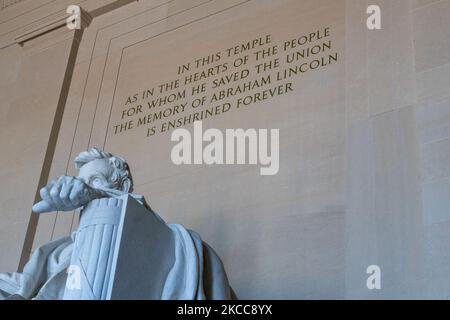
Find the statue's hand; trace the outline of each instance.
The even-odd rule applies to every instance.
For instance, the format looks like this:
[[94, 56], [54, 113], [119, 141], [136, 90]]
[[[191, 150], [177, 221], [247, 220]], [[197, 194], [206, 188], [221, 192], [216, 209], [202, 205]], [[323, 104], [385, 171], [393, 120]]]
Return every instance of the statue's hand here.
[[40, 213], [56, 211], [72, 211], [85, 205], [92, 200], [101, 197], [101, 194], [96, 190], [92, 188], [78, 178], [67, 176], [63, 176], [55, 180], [54, 180], [40, 190], [40, 193], [42, 200], [34, 205], [32, 210], [37, 213]]

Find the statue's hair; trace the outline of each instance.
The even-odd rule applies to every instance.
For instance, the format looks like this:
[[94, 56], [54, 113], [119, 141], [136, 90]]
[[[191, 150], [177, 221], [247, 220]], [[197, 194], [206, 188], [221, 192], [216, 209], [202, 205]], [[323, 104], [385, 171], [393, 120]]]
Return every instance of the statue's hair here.
[[80, 169], [84, 165], [87, 163], [97, 159], [107, 159], [109, 162], [115, 169], [110, 179], [113, 183], [116, 189], [126, 192], [132, 192], [133, 184], [130, 170], [126, 160], [118, 156], [115, 156], [110, 153], [100, 150], [95, 147], [87, 151], [81, 152], [75, 159], [75, 165], [76, 169]]

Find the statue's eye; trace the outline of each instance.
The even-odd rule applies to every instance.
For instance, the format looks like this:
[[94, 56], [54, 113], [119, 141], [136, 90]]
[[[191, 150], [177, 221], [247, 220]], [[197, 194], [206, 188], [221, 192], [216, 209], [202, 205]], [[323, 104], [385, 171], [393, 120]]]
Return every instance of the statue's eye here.
[[98, 187], [103, 185], [104, 181], [104, 179], [102, 177], [96, 176], [92, 178], [91, 179], [90, 184], [94, 187]]

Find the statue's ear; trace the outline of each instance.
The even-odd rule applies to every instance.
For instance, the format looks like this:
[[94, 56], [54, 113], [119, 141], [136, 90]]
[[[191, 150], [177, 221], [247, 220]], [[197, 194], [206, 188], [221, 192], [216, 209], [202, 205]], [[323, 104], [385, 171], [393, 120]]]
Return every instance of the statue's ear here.
[[128, 178], [124, 180], [122, 184], [122, 191], [129, 193], [133, 192], [132, 191], [132, 183], [130, 179]]

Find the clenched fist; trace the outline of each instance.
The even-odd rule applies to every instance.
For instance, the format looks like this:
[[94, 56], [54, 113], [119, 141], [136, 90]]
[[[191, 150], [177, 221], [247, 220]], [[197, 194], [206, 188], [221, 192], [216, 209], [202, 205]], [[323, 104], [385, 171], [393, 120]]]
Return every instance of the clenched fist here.
[[102, 197], [102, 192], [91, 187], [81, 180], [75, 177], [63, 176], [53, 181], [39, 191], [42, 201], [35, 204], [32, 209], [35, 213], [39, 213], [57, 211], [72, 211], [85, 205], [92, 200]]

